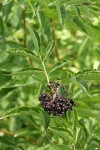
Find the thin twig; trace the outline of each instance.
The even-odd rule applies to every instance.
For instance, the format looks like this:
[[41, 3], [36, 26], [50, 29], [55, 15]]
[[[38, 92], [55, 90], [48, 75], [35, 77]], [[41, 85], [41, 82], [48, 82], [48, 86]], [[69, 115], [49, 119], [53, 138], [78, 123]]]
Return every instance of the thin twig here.
[[58, 42], [56, 37], [55, 30], [54, 31], [55, 27], [52, 17], [50, 20], [51, 23], [52, 33], [55, 44], [55, 52], [58, 60], [60, 60], [60, 57], [58, 47]]
[[[24, 27], [24, 48], [27, 48], [27, 34], [26, 21], [26, 6], [25, 9], [23, 11], [23, 15]], [[34, 66], [31, 58], [28, 58], [28, 60], [29, 64], [33, 67]]]
[[7, 134], [13, 136], [15, 135], [11, 132], [3, 130], [0, 130], [1, 133]]

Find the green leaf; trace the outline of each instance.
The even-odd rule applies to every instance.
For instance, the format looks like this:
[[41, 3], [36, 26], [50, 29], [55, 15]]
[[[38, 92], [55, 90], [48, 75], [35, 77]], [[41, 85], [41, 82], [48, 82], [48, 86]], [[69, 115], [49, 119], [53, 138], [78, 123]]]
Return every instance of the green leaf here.
[[61, 117], [63, 116], [59, 116], [54, 118], [53, 119], [54, 123], [56, 123], [56, 124], [61, 126], [61, 125], [72, 130], [70, 125], [69, 125], [67, 120], [66, 122], [66, 118]]
[[55, 47], [55, 46], [54, 42], [50, 42], [52, 43], [49, 43], [45, 51], [46, 51], [46, 55], [44, 57], [44, 61], [50, 56], [53, 51]]
[[31, 9], [33, 13], [33, 16], [35, 16], [35, 11], [33, 6], [30, 0], [24, 0], [27, 2]]
[[80, 18], [80, 11], [79, 7], [72, 5], [72, 8], [78, 17]]
[[11, 76], [8, 75], [12, 72], [2, 71], [1, 69], [0, 74], [0, 89], [3, 89], [1, 88], [5, 86], [7, 82], [11, 81]]
[[0, 71], [1, 74], [5, 76], [19, 75], [26, 75], [30, 74], [34, 72], [43, 72], [43, 70], [38, 68], [27, 67], [27, 68], [22, 69], [15, 72], [10, 72], [3, 70]]
[[78, 77], [76, 77], [76, 79], [81, 85], [81, 87], [83, 90], [84, 91], [87, 93], [88, 93], [88, 86], [86, 82], [80, 78]]
[[86, 141], [84, 147], [84, 149], [87, 149], [88, 147], [92, 142], [95, 136], [95, 135], [92, 134]]
[[60, 8], [58, 4], [56, 7], [58, 14], [58, 15], [60, 19], [60, 23], [63, 25], [64, 25], [64, 21], [66, 18], [66, 11], [64, 5], [61, 5]]
[[74, 107], [74, 127], [73, 128], [76, 134], [76, 132], [78, 121], [78, 114], [76, 109]]
[[40, 45], [40, 38], [38, 32], [34, 29], [32, 30], [29, 26], [28, 28], [29, 32], [34, 45], [37, 51], [38, 49], [39, 51]]
[[4, 31], [4, 27], [2, 17], [0, 15], [0, 35], [3, 35]]
[[82, 79], [78, 77], [74, 77], [76, 76], [72, 77], [71, 76], [71, 81], [78, 86], [79, 86], [80, 89], [88, 95], [89, 95], [88, 92], [88, 86], [86, 82]]
[[45, 0], [34, 0], [38, 2], [45, 7], [48, 8], [47, 3]]
[[83, 75], [79, 75], [80, 77], [86, 79], [84, 80], [89, 80], [100, 81], [100, 73], [98, 72], [90, 72], [92, 73], [87, 73]]
[[83, 71], [75, 74], [75, 76], [82, 78], [85, 80], [89, 80], [89, 81], [93, 80], [96, 81], [100, 81], [100, 70], [83, 70]]
[[84, 50], [84, 49], [88, 42], [89, 38], [87, 37], [82, 41], [82, 45], [81, 43], [79, 50], [78, 48], [78, 57], [80, 57], [80, 56]]
[[11, 75], [22, 75], [20, 74], [25, 75], [30, 73], [30, 72], [34, 73], [32, 72], [42, 72], [44, 70], [37, 68], [33, 68], [29, 67], [31, 68], [25, 68], [15, 72], [11, 73]]
[[35, 111], [35, 112], [39, 112], [40, 111], [39, 108], [33, 107], [16, 107], [14, 108], [13, 108], [7, 111], [7, 112], [2, 114], [0, 118], [1, 119], [8, 117], [21, 115], [24, 114], [22, 115], [31, 114]]
[[[13, 1], [11, 1], [9, 0], [9, 4], [8, 2], [7, 5], [5, 5], [2, 7], [3, 13], [5, 19], [3, 20], [7, 20], [10, 12], [11, 12], [11, 9], [13, 5]], [[3, 0], [3, 2], [4, 2], [4, 1]]]
[[69, 136], [73, 138], [74, 138], [73, 134], [72, 133], [69, 129], [62, 127], [49, 127], [49, 130], [59, 135], [60, 136], [62, 131], [62, 133], [68, 133]]
[[50, 74], [56, 70], [64, 66], [70, 62], [66, 60], [62, 60], [62, 61], [57, 63], [54, 65], [53, 66], [49, 72], [48, 74]]
[[56, 5], [56, 10], [57, 8], [58, 15], [60, 19], [60, 23], [62, 24], [62, 20], [61, 11], [59, 5]]
[[79, 129], [77, 129], [76, 142], [80, 142], [78, 141], [81, 140], [83, 132], [83, 127], [81, 125]]
[[2, 136], [0, 136], [0, 142], [5, 144], [10, 147], [9, 148], [9, 149], [12, 148], [16, 148], [16, 141], [14, 137], [14, 136], [9, 135], [5, 134]]
[[17, 55], [27, 57], [32, 58], [35, 59], [33, 58], [38, 58], [38, 56], [37, 56], [30, 50], [22, 48], [17, 49], [11, 48], [6, 50], [8, 51], [6, 52], [12, 53], [10, 54]]
[[48, 113], [44, 111], [43, 114], [43, 124], [46, 131], [47, 131], [48, 127], [50, 123], [50, 115], [48, 115]]
[[96, 117], [95, 113], [90, 109], [82, 108], [77, 108], [77, 111], [79, 116], [90, 117]]
[[94, 19], [93, 18], [92, 14], [90, 10], [87, 6], [81, 6], [79, 7], [81, 12], [82, 13], [90, 20]]
[[88, 1], [84, 0], [79, 1], [81, 0], [74, 1], [76, 0], [68, 0], [67, 3], [69, 6], [71, 4], [72, 6], [72, 4], [80, 6], [84, 4], [85, 5], [84, 3], [86, 3], [89, 4], [87, 3], [91, 4], [90, 1], [91, 0], [86, 0]]
[[5, 5], [9, 4], [12, 0], [7, 0], [3, 2], [3, 5]]
[[65, 145], [52, 145], [54, 146], [50, 146], [49, 150], [70, 150], [70, 147], [69, 147]]
[[2, 100], [2, 98], [8, 95], [10, 95], [8, 94], [12, 92], [17, 88], [9, 88], [5, 87], [7, 88], [1, 88], [0, 91], [0, 100]]
[[86, 28], [82, 20], [81, 20], [76, 17], [75, 18], [74, 16], [73, 21], [79, 28], [80, 29], [88, 35]]

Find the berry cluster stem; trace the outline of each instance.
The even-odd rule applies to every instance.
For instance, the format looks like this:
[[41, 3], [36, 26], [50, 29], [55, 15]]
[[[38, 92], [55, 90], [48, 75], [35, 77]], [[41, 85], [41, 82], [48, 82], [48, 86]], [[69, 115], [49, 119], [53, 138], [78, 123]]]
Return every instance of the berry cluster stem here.
[[42, 63], [44, 71], [48, 84], [49, 84], [49, 79], [45, 66], [44, 61], [43, 60]]
[[40, 54], [40, 59], [43, 67], [45, 76], [46, 76], [47, 82], [49, 85], [49, 79], [46, 69], [44, 62], [42, 59], [41, 55]]

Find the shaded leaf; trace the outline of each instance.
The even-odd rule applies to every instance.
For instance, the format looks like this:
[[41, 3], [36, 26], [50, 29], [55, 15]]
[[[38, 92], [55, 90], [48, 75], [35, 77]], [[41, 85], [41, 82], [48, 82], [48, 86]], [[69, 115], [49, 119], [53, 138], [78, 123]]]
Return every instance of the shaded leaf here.
[[17, 89], [13, 87], [11, 88], [5, 87], [7, 88], [2, 88], [0, 91], [0, 98], [2, 101], [2, 98], [6, 96], [8, 94], [12, 92], [13, 92], [13, 90]]
[[76, 133], [78, 121], [78, 114], [76, 109], [74, 107], [74, 127], [73, 128]]
[[66, 11], [64, 5], [61, 5], [60, 8], [58, 4], [56, 7], [58, 14], [58, 15], [60, 19], [60, 23], [63, 25], [64, 25], [64, 21], [66, 18]]
[[48, 113], [44, 111], [43, 114], [43, 124], [46, 131], [47, 131], [48, 127], [50, 123], [50, 115], [48, 115]]
[[3, 35], [4, 31], [4, 26], [3, 21], [1, 15], [0, 18], [0, 35]]
[[79, 28], [80, 29], [87, 34], [88, 34], [85, 26], [83, 22], [81, 21], [83, 20], [81, 20], [76, 17], [74, 17], [73, 21]]
[[2, 144], [3, 143], [7, 145], [8, 146], [10, 147], [8, 148], [16, 148], [16, 141], [14, 137], [14, 136], [9, 135], [5, 134], [2, 136], [0, 136], [0, 140]]

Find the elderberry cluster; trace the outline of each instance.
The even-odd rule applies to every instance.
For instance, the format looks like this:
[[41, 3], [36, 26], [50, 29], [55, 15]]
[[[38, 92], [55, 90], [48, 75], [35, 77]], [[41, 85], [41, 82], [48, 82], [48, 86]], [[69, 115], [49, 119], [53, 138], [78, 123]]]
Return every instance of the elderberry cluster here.
[[42, 93], [39, 97], [39, 102], [40, 100], [42, 107], [45, 109], [43, 110], [49, 113], [47, 114], [52, 114], [54, 116], [59, 116], [63, 115], [66, 111], [74, 109], [73, 108], [73, 106], [75, 106], [76, 105], [73, 99], [68, 98], [68, 95], [64, 96], [66, 95], [62, 95], [61, 91], [60, 93], [61, 89], [63, 89], [63, 92], [67, 93], [66, 92], [64, 87], [62, 88], [62, 87], [59, 83], [49, 82], [49, 85], [47, 85], [48, 89], [48, 91], [44, 93]]

